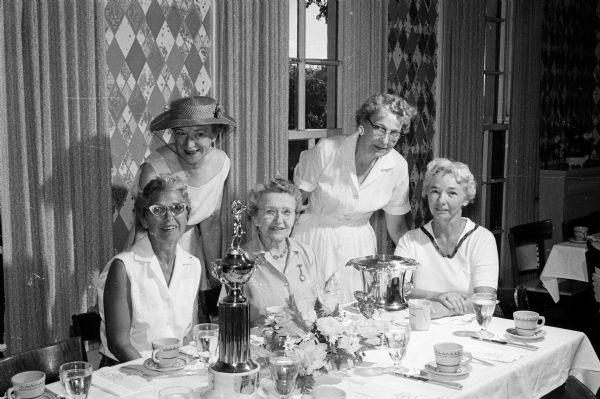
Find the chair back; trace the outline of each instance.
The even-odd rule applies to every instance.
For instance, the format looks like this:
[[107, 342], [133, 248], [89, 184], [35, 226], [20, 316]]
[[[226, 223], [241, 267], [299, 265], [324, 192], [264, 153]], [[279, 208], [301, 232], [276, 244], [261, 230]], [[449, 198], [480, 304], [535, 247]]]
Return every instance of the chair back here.
[[[587, 241], [586, 261], [588, 276], [588, 281], [591, 282], [594, 287], [594, 291], [598, 291], [594, 285], [594, 281], [593, 276], [595, 272], [600, 271], [600, 263], [600, 249], [595, 246], [591, 240]], [[596, 294], [600, 294], [600, 292], [596, 292]]]
[[513, 319], [513, 313], [518, 310], [529, 310], [530, 308], [527, 293], [527, 289], [520, 285], [516, 287], [498, 287], [497, 292], [498, 305], [494, 316], [510, 319]]
[[99, 313], [95, 312], [88, 312], [84, 313], [72, 315], [72, 319], [73, 335], [81, 337], [82, 341], [96, 340], [100, 340], [100, 331], [101, 319]]
[[19, 353], [0, 360], [0, 393], [4, 392], [12, 385], [10, 379], [16, 374], [24, 371], [37, 370], [46, 373], [46, 384], [59, 381], [59, 368], [61, 364], [72, 361], [87, 361], [86, 355], [82, 348], [80, 337], [74, 337], [51, 345]]
[[547, 220], [539, 221], [515, 226], [509, 229], [509, 243], [513, 272], [514, 284], [517, 285], [524, 281], [531, 280], [537, 278], [540, 274], [546, 261], [546, 255], [545, 240], [552, 240], [553, 230], [552, 220], [548, 219]]
[[570, 375], [567, 379], [564, 390], [564, 395], [560, 396], [563, 399], [596, 399], [596, 395], [585, 385], [574, 376]]

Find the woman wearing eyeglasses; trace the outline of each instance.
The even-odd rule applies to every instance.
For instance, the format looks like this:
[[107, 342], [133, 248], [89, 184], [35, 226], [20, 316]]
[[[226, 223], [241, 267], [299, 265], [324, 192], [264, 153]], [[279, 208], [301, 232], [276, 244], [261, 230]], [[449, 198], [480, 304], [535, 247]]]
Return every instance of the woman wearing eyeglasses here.
[[223, 190], [230, 168], [230, 160], [225, 152], [215, 147], [215, 142], [218, 136], [227, 132], [236, 125], [235, 121], [225, 113], [223, 108], [214, 98], [203, 96], [194, 96], [174, 100], [165, 111], [152, 120], [149, 131], [155, 132], [169, 129], [173, 140], [160, 147], [149, 156], [141, 166], [138, 186], [140, 190], [153, 178], [160, 174], [170, 173], [178, 177], [187, 184], [191, 205], [187, 229], [180, 241], [181, 246], [200, 260], [204, 271], [201, 284], [199, 322], [208, 321], [209, 316], [216, 317], [218, 313], [216, 304], [220, 290], [219, 284], [207, 271], [206, 266], [220, 257], [222, 240], [220, 215]]
[[256, 231], [251, 241], [244, 245], [245, 250], [256, 255], [256, 267], [253, 275], [244, 288], [244, 293], [248, 297], [250, 306], [250, 320], [251, 326], [263, 325], [267, 307], [278, 306], [285, 308], [294, 322], [304, 328], [316, 320], [314, 305], [318, 292], [315, 263], [315, 255], [312, 249], [305, 244], [289, 237], [298, 216], [298, 211], [302, 204], [302, 196], [300, 190], [289, 181], [276, 178], [265, 184], [260, 184], [248, 194], [249, 213]]
[[197, 312], [197, 296], [202, 270], [199, 260], [181, 248], [177, 243], [186, 230], [190, 206], [186, 187], [180, 179], [171, 175], [162, 175], [151, 180], [137, 196], [135, 202], [136, 221], [146, 234], [132, 246], [114, 257], [102, 271], [98, 284], [98, 300], [101, 319], [102, 365], [109, 365], [142, 357], [140, 352], [152, 350], [152, 341], [158, 338], [175, 337], [182, 343], [183, 339], [190, 331]]
[[377, 94], [368, 98], [356, 113], [356, 129], [354, 133], [321, 139], [316, 146], [302, 153], [294, 175], [294, 181], [309, 199], [307, 210], [300, 218], [294, 229], [293, 237], [308, 244], [315, 250], [320, 282], [326, 282], [334, 276], [342, 283], [343, 290], [340, 300], [347, 301], [354, 300], [353, 291], [363, 289], [360, 273], [344, 266], [352, 258], [377, 254], [376, 236], [369, 222], [372, 212], [384, 209], [387, 231], [394, 244], [408, 229], [406, 214], [410, 211], [409, 194], [409, 179], [407, 162], [394, 148], [400, 137], [408, 132], [411, 120], [416, 114], [416, 109], [396, 94]]

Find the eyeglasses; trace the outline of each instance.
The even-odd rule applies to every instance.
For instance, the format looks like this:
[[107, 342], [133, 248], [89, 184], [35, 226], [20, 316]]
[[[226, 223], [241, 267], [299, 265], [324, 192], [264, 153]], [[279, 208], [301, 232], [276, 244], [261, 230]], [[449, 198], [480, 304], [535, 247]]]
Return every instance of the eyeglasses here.
[[385, 137], [386, 134], [388, 134], [390, 139], [394, 140], [398, 140], [404, 133], [399, 131], [389, 130], [387, 130], [383, 127], [379, 125], [374, 124], [370, 119], [368, 116], [366, 119], [370, 124], [375, 135], [379, 137]]
[[293, 210], [286, 208], [281, 209], [275, 208], [265, 208], [261, 210], [263, 210], [266, 218], [274, 219], [278, 216], [276, 215], [281, 215], [284, 219], [288, 219], [293, 216], [296, 212]]
[[188, 208], [186, 203], [174, 203], [170, 205], [157, 205], [159, 204], [152, 205], [147, 208], [152, 214], [158, 217], [164, 217], [168, 210], [174, 215], [178, 215]]

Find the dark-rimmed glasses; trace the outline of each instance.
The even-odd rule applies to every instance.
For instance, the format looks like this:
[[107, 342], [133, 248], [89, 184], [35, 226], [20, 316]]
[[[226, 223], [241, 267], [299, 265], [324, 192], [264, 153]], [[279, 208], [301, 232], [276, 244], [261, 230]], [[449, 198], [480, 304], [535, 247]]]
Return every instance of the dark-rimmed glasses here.
[[170, 205], [157, 205], [159, 204], [152, 205], [147, 208], [149, 212], [158, 217], [164, 217], [168, 210], [174, 215], [180, 215], [183, 211], [187, 209], [187, 204], [180, 202], [178, 203], [174, 203]]
[[370, 119], [370, 117], [365, 118], [367, 119], [367, 120], [370, 124], [372, 128], [374, 134], [380, 137], [384, 137], [387, 133], [388, 134], [390, 139], [394, 140], [398, 140], [404, 133], [400, 131], [390, 130], [388, 130], [383, 127], [379, 125], [374, 124]]

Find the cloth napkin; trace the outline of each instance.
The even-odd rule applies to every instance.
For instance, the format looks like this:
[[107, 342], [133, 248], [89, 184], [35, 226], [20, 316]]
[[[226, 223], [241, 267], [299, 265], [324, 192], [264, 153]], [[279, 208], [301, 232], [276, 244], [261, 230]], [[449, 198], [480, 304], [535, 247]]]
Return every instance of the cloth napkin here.
[[104, 391], [121, 398], [132, 394], [148, 386], [148, 382], [140, 376], [124, 374], [113, 368], [109, 367], [104, 367], [94, 372], [92, 380], [92, 384]]
[[494, 351], [486, 349], [487, 350], [471, 350], [473, 356], [487, 361], [492, 361], [506, 363], [511, 363], [523, 357], [523, 354], [510, 351]]

